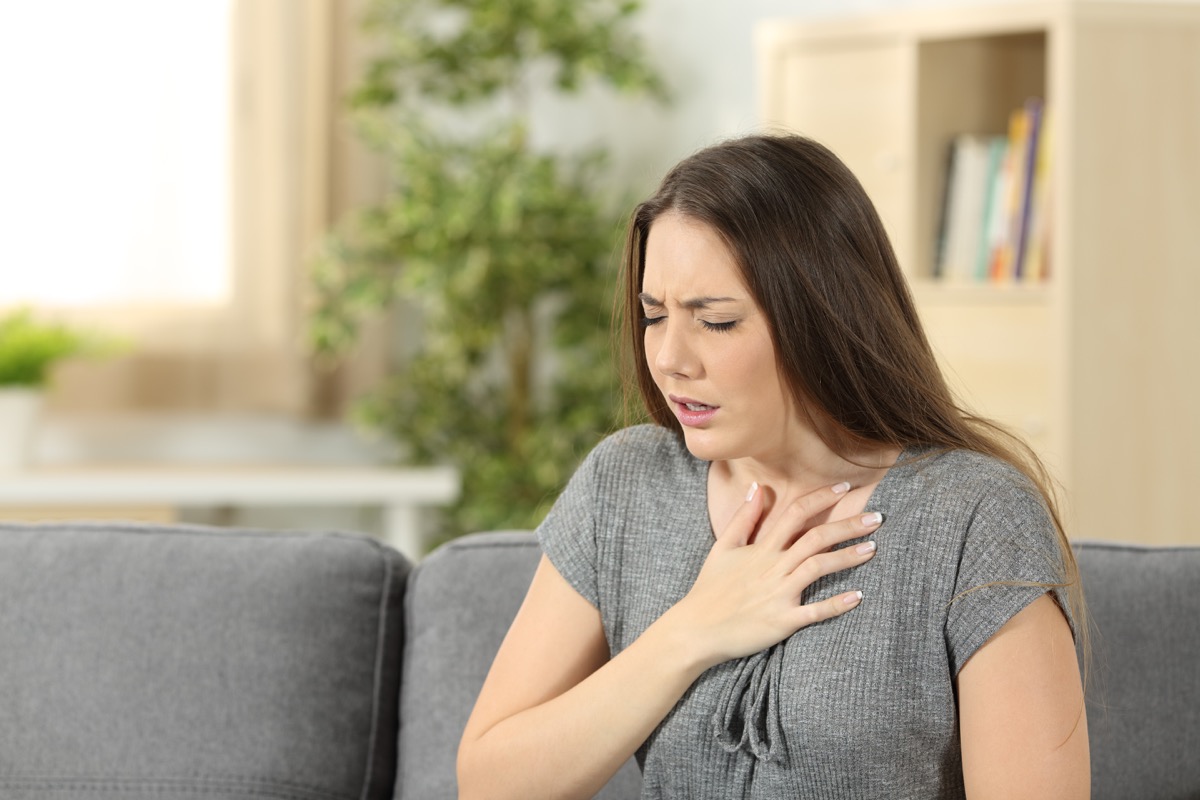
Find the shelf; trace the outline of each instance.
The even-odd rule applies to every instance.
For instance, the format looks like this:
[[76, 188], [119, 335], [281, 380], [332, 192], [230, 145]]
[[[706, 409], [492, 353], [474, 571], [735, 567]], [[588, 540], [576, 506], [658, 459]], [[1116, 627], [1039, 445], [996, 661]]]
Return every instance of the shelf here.
[[0, 517], [6, 508], [40, 507], [65, 509], [116, 506], [138, 507], [153, 506], [337, 506], [376, 505], [384, 511], [384, 539], [414, 561], [424, 553], [418, 513], [419, 508], [446, 504], [456, 499], [460, 489], [458, 472], [446, 467], [415, 468], [203, 467], [146, 467], [69, 467], [40, 468], [3, 473], [0, 483]]
[[942, 306], [949, 305], [988, 306], [1048, 306], [1052, 301], [1054, 289], [1050, 283], [1028, 284], [948, 283], [925, 279], [911, 281], [911, 288], [918, 305]]
[[[1192, 306], [1200, 291], [1200, 240], [1193, 229], [1200, 214], [1200, 164], [1194, 132], [1200, 129], [1200, 3], [1049, 0], [921, 11], [910, 10], [815, 20], [764, 22], [757, 31], [763, 126], [802, 133], [829, 146], [858, 177], [878, 210], [908, 279], [932, 348], [955, 390], [981, 413], [1023, 433], [1066, 486], [1068, 528], [1073, 535], [1163, 543], [1200, 540], [1200, 532], [1190, 523], [1195, 486], [1200, 483], [1200, 420], [1192, 406], [1200, 387], [1200, 342]], [[1005, 134], [1009, 113], [1038, 96], [1051, 114], [1049, 282], [1029, 285], [938, 283], [933, 276], [950, 144], [959, 136]]]

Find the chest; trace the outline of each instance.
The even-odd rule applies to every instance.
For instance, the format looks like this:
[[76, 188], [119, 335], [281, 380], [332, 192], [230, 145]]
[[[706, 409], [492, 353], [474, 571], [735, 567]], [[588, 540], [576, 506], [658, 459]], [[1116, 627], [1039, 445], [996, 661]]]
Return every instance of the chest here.
[[[724, 482], [713, 474], [708, 478], [707, 513], [713, 531], [718, 535], [724, 531], [736, 513], [746, 503], [746, 489]], [[807, 522], [808, 528], [834, 520], [846, 519], [864, 512], [867, 508], [877, 484], [870, 484], [850, 489], [833, 507], [817, 511]], [[779, 495], [770, 487], [762, 487], [758, 490], [762, 493], [764, 501], [764, 513], [758, 524], [758, 530], [764, 530], [779, 523], [783, 510], [801, 496]]]
[[[719, 665], [704, 673], [643, 746], [640, 755], [651, 796], [817, 797], [822, 796], [953, 797], [961, 781], [955, 696], [943, 630], [945, 615], [936, 599], [938, 589], [913, 580], [893, 581], [883, 569], [856, 578], [867, 599], [853, 613], [803, 629], [769, 650]], [[830, 576], [812, 587], [813, 595], [824, 596], [850, 588], [848, 576]], [[822, 780], [854, 783], [831, 790]], [[652, 599], [655, 589], [643, 585], [642, 598]], [[644, 611], [644, 618], [653, 617], [656, 609]]]
[[[923, 769], [954, 771], [958, 762], [954, 691], [945, 638], [946, 615], [952, 590], [942, 570], [930, 569], [937, 543], [923, 540], [921, 522], [896, 512], [891, 532], [879, 532], [880, 550], [875, 559], [850, 573], [830, 575], [810, 587], [809, 597], [820, 598], [859, 587], [865, 601], [851, 613], [801, 630], [770, 650], [714, 667], [701, 677], [646, 744], [643, 755], [651, 765], [694, 764], [698, 758], [721, 774], [753, 773], [761, 781], [778, 769], [780, 780], [791, 781], [815, 768], [820, 772], [838, 764], [837, 774], [890, 776], [898, 759], [920, 761]], [[711, 547], [711, 532], [702, 537], [694, 526], [691, 533], [667, 528], [651, 541], [627, 542], [609, 556], [621, 567], [609, 574], [602, 610], [613, 653], [625, 648], [690, 589]]]

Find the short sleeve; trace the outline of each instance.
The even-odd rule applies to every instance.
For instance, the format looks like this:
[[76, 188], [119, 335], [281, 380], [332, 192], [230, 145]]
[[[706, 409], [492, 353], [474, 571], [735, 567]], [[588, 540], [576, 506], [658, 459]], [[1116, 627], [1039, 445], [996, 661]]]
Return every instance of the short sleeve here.
[[578, 468], [542, 523], [538, 526], [536, 534], [543, 553], [555, 568], [580, 595], [595, 607], [599, 607], [597, 568], [598, 561], [595, 518], [596, 500], [594, 475], [597, 468], [597, 454], [594, 450]]
[[1051, 591], [1075, 631], [1064, 586], [1064, 568], [1058, 535], [1049, 513], [1039, 495], [1027, 482], [1014, 476], [1006, 476], [989, 483], [969, 519], [946, 625], [946, 640], [954, 676], [968, 659], [1010, 619], [1046, 592]]

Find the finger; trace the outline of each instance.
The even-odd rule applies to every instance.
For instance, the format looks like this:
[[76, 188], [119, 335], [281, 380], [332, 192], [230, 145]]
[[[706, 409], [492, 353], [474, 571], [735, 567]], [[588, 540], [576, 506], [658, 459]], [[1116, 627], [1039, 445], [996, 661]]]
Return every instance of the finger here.
[[830, 552], [839, 553], [837, 546], [845, 542], [871, 534], [879, 529], [883, 521], [882, 515], [878, 512], [870, 512], [819, 525], [807, 531], [789, 547], [786, 564], [791, 571], [803, 562], [821, 553]]
[[833, 507], [850, 490], [850, 483], [843, 482], [835, 485], [821, 488], [807, 494], [791, 502], [782, 512], [776, 522], [772, 524], [769, 531], [765, 531], [759, 535], [757, 541], [783, 549], [789, 547], [796, 538], [807, 530], [809, 521], [816, 515]]
[[754, 481], [749, 488], [744, 501], [738, 508], [731, 519], [717, 537], [717, 545], [730, 548], [739, 547], [747, 545], [761, 517], [763, 509], [763, 494], [758, 483]]
[[789, 591], [794, 592], [797, 597], [820, 578], [862, 565], [874, 558], [877, 552], [877, 547], [875, 541], [865, 541], [849, 546], [815, 554], [798, 563], [789, 576]]
[[798, 606], [796, 617], [797, 629], [841, 615], [854, 609], [861, 603], [863, 596], [862, 591], [851, 591], [823, 600]]

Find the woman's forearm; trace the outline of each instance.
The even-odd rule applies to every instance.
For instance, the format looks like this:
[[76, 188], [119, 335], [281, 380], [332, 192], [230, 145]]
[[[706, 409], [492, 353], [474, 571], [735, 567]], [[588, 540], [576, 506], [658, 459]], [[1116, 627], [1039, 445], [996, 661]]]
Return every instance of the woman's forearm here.
[[708, 665], [673, 622], [670, 611], [625, 650], [569, 690], [548, 701], [510, 716], [462, 743], [458, 765], [460, 800], [516, 798], [592, 798], [647, 738]]

